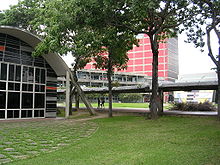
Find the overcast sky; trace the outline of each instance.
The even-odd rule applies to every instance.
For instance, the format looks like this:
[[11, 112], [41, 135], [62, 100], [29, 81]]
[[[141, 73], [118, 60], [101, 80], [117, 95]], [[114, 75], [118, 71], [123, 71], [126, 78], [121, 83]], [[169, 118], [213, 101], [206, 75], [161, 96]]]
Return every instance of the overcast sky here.
[[[189, 44], [184, 42], [184, 39], [187, 37], [183, 34], [179, 36], [179, 42], [178, 46], [179, 50], [179, 68], [180, 74], [200, 73], [210, 72], [214, 72], [214, 71], [210, 69], [214, 67], [213, 63], [209, 57], [208, 58], [207, 51], [206, 51], [202, 53], [199, 49], [195, 48], [194, 48], [193, 44]], [[9, 7], [9, 5], [13, 5], [17, 3], [19, 1], [17, 0], [0, 0], [0, 10], [8, 9]], [[216, 51], [215, 51], [217, 54], [218, 46], [217, 48], [218, 44], [216, 37], [215, 39], [212, 39], [212, 41]]]

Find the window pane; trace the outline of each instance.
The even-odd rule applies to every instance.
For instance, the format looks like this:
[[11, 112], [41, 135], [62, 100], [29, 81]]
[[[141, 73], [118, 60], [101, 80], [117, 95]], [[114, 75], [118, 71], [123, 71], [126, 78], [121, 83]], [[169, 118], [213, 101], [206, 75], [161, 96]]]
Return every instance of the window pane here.
[[35, 81], [36, 83], [40, 83], [40, 69], [36, 68], [35, 73]]
[[8, 92], [8, 104], [7, 104], [9, 109], [14, 108], [20, 108], [20, 93], [18, 92]]
[[6, 107], [6, 92], [4, 92], [0, 91], [0, 109], [5, 109]]
[[1, 70], [0, 79], [2, 80], [6, 80], [7, 76], [7, 64], [3, 64], [2, 62], [1, 66]]
[[15, 83], [15, 91], [20, 91], [20, 83]]
[[21, 66], [16, 66], [16, 70], [15, 81], [21, 81]]
[[6, 90], [6, 82], [0, 82], [0, 90]]
[[7, 118], [13, 118], [13, 110], [8, 110], [7, 113]]
[[5, 118], [5, 110], [0, 110], [0, 118]]
[[44, 117], [44, 110], [40, 110], [40, 117]]
[[33, 106], [33, 94], [31, 93], [22, 93], [22, 108], [32, 108]]
[[21, 117], [24, 118], [32, 117], [32, 111], [30, 110], [22, 110], [21, 113]]
[[44, 108], [45, 106], [45, 95], [43, 94], [37, 94], [36, 92], [35, 97], [35, 108]]
[[33, 82], [34, 78], [34, 69], [33, 68], [29, 68], [28, 82]]
[[45, 84], [45, 70], [43, 69], [41, 69], [41, 83]]
[[14, 81], [14, 76], [15, 78], [14, 74], [15, 76], [15, 66], [10, 64], [9, 67], [9, 81]]
[[32, 84], [28, 84], [28, 91], [33, 91], [33, 85]]
[[14, 83], [8, 83], [8, 90], [14, 90]]
[[23, 69], [22, 80], [23, 82], [27, 82], [28, 76], [28, 67], [24, 66]]
[[14, 118], [19, 118], [19, 110], [15, 110], [14, 113]]

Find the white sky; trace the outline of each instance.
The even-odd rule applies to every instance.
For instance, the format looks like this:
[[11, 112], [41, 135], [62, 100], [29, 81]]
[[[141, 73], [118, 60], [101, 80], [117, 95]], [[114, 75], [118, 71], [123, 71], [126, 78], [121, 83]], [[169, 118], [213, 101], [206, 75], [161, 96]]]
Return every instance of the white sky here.
[[[210, 72], [214, 72], [214, 71], [210, 69], [214, 67], [214, 65], [210, 58], [207, 54], [207, 51], [206, 51], [202, 53], [199, 48], [194, 48], [194, 45], [190, 43], [185, 43], [184, 40], [187, 37], [183, 34], [182, 33], [179, 37], [179, 42], [178, 46], [179, 50], [179, 74], [201, 73]], [[10, 4], [11, 5], [17, 4], [18, 0], [0, 0], [0, 10], [8, 9]], [[215, 48], [215, 50], [218, 50], [218, 44], [217, 39], [215, 39], [211, 41], [213, 41], [213, 44]], [[73, 63], [66, 57], [64, 57], [65, 61], [67, 61], [68, 65], [70, 63]]]

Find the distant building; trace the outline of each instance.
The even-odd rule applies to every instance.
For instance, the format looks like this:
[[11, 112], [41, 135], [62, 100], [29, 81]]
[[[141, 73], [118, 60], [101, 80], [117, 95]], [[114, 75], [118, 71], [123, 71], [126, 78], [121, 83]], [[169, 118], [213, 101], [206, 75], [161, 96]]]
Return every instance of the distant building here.
[[[194, 90], [190, 91], [178, 91], [174, 92], [174, 100], [177, 102], [197, 102], [195, 103], [202, 102], [206, 102], [206, 101], [210, 102], [214, 102], [216, 92], [212, 90]], [[177, 81], [175, 82], [202, 82], [213, 81], [217, 81], [217, 75], [215, 72], [212, 72], [208, 73], [203, 73], [189, 74], [179, 75], [179, 77]]]
[[[134, 75], [137, 74], [143, 74], [143, 75], [151, 77], [152, 75], [152, 55], [149, 37], [146, 35], [142, 34], [137, 36], [137, 37], [140, 41], [139, 43], [139, 47], [135, 46], [132, 50], [128, 52], [128, 56], [129, 58], [127, 70], [123, 70], [118, 72], [124, 72], [128, 73], [128, 72]], [[178, 39], [176, 38], [172, 38], [170, 39], [166, 39], [164, 42], [159, 44], [159, 54], [158, 75], [160, 79], [162, 79], [175, 82], [174, 81], [178, 78], [179, 71], [178, 50]], [[89, 69], [87, 70], [95, 69], [95, 68], [92, 61], [91, 63], [87, 64], [85, 68], [83, 69]]]

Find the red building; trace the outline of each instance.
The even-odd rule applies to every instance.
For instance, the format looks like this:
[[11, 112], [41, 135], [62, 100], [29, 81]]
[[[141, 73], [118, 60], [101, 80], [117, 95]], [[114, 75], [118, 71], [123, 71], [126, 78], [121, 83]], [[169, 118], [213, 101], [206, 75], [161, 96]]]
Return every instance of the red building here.
[[[130, 72], [136, 74], [143, 74], [148, 76], [152, 76], [152, 55], [150, 41], [148, 36], [146, 35], [141, 34], [136, 37], [140, 40], [139, 42], [139, 46], [134, 46], [134, 48], [130, 51], [128, 53], [129, 60], [127, 66], [127, 70], [123, 70], [119, 72]], [[167, 39], [164, 43], [160, 43], [159, 46], [159, 56], [158, 73], [159, 79], [173, 81], [177, 79], [179, 70], [178, 67], [179, 66], [178, 61], [178, 42], [177, 38], [170, 38], [172, 39]], [[94, 65], [93, 67], [93, 62], [91, 62], [84, 68], [87, 69], [95, 69]]]

